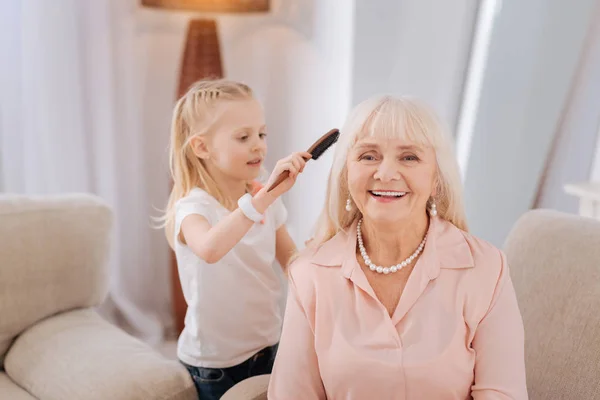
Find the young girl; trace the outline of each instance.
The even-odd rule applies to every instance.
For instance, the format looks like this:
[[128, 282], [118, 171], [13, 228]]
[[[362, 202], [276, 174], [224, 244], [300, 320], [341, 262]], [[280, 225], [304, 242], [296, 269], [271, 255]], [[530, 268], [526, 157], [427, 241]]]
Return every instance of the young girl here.
[[[250, 376], [270, 373], [279, 340], [282, 320], [279, 305], [283, 289], [273, 266], [275, 259], [285, 269], [296, 248], [284, 225], [287, 213], [279, 197], [291, 188], [310, 153], [295, 153], [277, 163], [264, 188], [256, 183], [267, 151], [265, 121], [262, 109], [249, 87], [243, 84], [225, 80], [198, 81], [176, 104], [172, 123], [170, 161], [173, 184], [165, 218], [167, 238], [176, 255], [181, 284], [188, 307], [183, 331], [178, 342], [178, 356], [193, 377], [200, 399], [218, 399], [232, 386]], [[272, 191], [266, 192], [270, 185], [285, 170], [291, 175]]]

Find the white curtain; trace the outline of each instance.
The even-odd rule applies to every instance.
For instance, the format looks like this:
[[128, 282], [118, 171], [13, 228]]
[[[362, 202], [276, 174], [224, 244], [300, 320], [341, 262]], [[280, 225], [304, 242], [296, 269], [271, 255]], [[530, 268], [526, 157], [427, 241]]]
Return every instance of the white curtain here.
[[[169, 256], [162, 232], [152, 229], [150, 217], [158, 214], [154, 207], [164, 207], [168, 186], [164, 158], [153, 159], [148, 143], [157, 142], [144, 134], [140, 120], [141, 77], [137, 70], [140, 50], [136, 48], [136, 0], [98, 0], [92, 1], [70, 0], [2, 0], [0, 8], [0, 191], [36, 194], [71, 192], [90, 192], [101, 196], [114, 209], [115, 219], [111, 264], [111, 293], [102, 310], [107, 317], [148, 342], [159, 342], [172, 325], [169, 278]], [[160, 139], [160, 146], [166, 147], [166, 136]]]

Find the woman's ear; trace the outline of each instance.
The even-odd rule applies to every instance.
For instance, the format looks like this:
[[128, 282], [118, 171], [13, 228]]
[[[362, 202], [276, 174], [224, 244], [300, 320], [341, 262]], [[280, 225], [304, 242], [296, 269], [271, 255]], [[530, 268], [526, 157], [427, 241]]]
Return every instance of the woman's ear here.
[[438, 194], [440, 187], [439, 175], [436, 175], [436, 176], [433, 183], [432, 190], [430, 197], [435, 198]]
[[207, 143], [206, 138], [201, 136], [195, 136], [190, 140], [189, 144], [193, 152], [197, 157], [201, 159], [206, 160], [210, 158], [210, 154]]

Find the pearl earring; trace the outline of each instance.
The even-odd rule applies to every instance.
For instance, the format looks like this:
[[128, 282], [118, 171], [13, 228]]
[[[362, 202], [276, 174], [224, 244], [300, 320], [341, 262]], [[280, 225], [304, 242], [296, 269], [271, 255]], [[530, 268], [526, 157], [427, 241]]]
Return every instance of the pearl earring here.
[[434, 217], [437, 216], [437, 208], [435, 203], [433, 199], [432, 200], [430, 206], [430, 216]]
[[345, 208], [346, 210], [346, 211], [350, 212], [352, 209], [350, 197], [349, 199], [348, 197]]

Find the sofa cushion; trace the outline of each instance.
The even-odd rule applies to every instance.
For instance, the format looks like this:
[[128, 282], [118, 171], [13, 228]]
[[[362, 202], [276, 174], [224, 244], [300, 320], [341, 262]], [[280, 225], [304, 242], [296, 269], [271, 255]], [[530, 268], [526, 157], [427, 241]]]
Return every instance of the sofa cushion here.
[[265, 374], [251, 377], [240, 382], [226, 392], [221, 398], [221, 400], [267, 400], [267, 395], [270, 377], [270, 374]]
[[6, 356], [5, 364], [7, 373], [24, 388], [35, 396], [45, 400], [83, 399], [90, 400], [159, 400], [197, 400], [197, 395], [193, 382], [186, 369], [179, 362], [167, 359], [146, 344], [132, 337], [103, 319], [93, 309], [83, 309], [63, 313], [41, 321], [18, 337]]
[[95, 197], [81, 194], [37, 197], [27, 197], [19, 195], [0, 195], [0, 368], [5, 354], [15, 336], [42, 318], [66, 310], [97, 305], [105, 298], [108, 288], [108, 272], [107, 261], [109, 245], [109, 233], [111, 226], [111, 213], [108, 207]]
[[0, 399], [15, 400], [36, 400], [36, 398], [31, 395], [26, 391], [9, 378], [5, 373], [0, 372]]
[[508, 237], [505, 249], [519, 303], [524, 321], [527, 376], [529, 395], [531, 399], [596, 399], [600, 397], [600, 222], [591, 219], [545, 210], [530, 211], [519, 220]]

